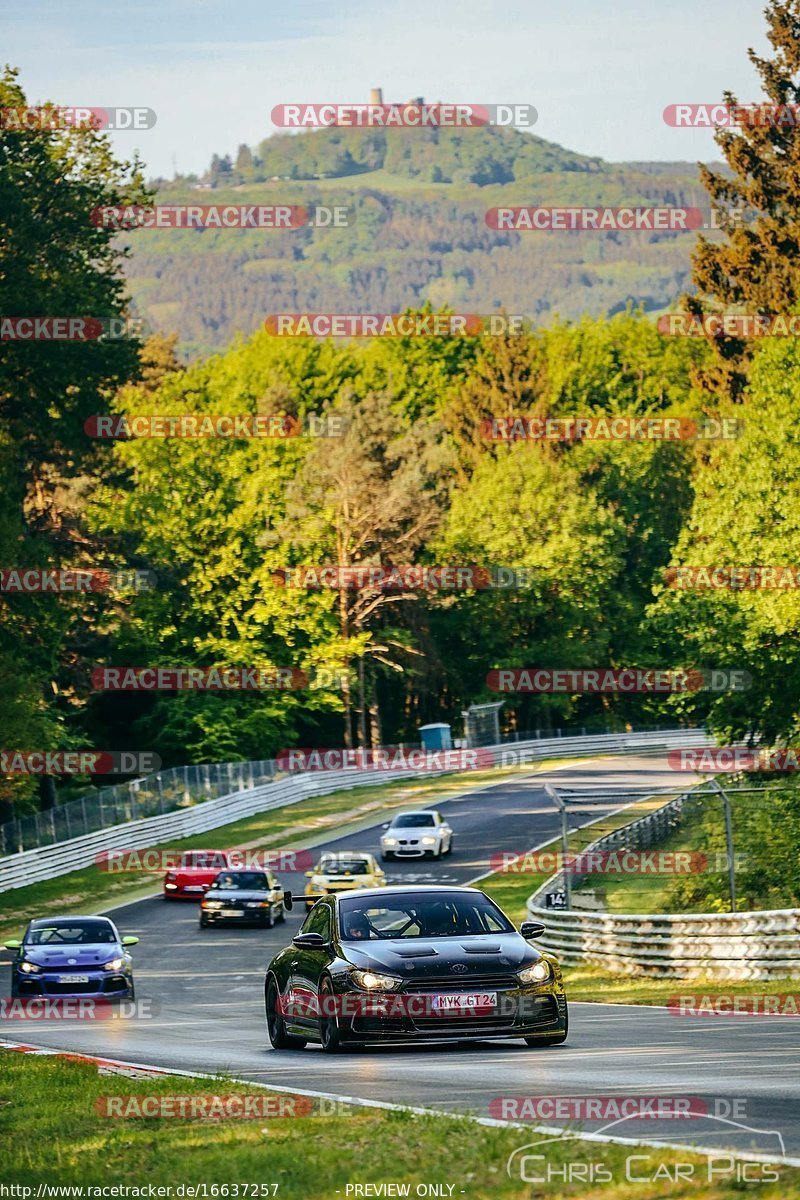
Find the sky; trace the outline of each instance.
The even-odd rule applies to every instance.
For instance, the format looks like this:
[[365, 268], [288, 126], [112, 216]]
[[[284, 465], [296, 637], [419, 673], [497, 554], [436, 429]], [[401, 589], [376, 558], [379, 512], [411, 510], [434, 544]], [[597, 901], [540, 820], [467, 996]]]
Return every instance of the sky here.
[[152, 130], [112, 134], [117, 154], [127, 158], [137, 148], [151, 177], [205, 171], [213, 153], [234, 153], [241, 142], [253, 146], [274, 131], [270, 116], [274, 104], [366, 101], [371, 87], [381, 86], [387, 103], [417, 96], [451, 103], [532, 103], [540, 114], [534, 133], [573, 150], [614, 161], [718, 159], [709, 131], [668, 128], [661, 114], [668, 103], [717, 103], [728, 89], [741, 101], [760, 99], [756, 75], [747, 58], [747, 47], [766, 52], [765, 24], [759, 0], [573, 0], [506, 2], [495, 0], [372, 0], [293, 0], [285, 5], [269, 0], [29, 0], [23, 6], [7, 2], [0, 9], [0, 59], [17, 67], [30, 104], [48, 100], [67, 106], [139, 106], [154, 109], [158, 117]]

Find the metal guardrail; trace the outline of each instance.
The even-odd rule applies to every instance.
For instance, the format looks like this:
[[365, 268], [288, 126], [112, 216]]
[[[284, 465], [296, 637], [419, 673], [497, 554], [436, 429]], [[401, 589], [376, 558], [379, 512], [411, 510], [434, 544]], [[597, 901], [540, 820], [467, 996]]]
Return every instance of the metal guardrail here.
[[[214, 787], [227, 775], [231, 787], [228, 792], [202, 802], [183, 804], [180, 808], [88, 832], [78, 837], [0, 857], [0, 892], [30, 884], [91, 865], [100, 851], [120, 848], [141, 849], [216, 828], [262, 811], [293, 804], [311, 796], [419, 775], [439, 774], [447, 771], [392, 771], [355, 768], [287, 775], [248, 788], [249, 778], [258, 778], [258, 766], [275, 767], [273, 762], [222, 764]], [[495, 767], [532, 763], [555, 755], [569, 757], [590, 756], [599, 753], [636, 753], [664, 751], [671, 746], [691, 747], [709, 743], [704, 730], [679, 730], [618, 734], [573, 738], [538, 739], [530, 742], [491, 747]]]
[[[690, 979], [700, 976], [718, 980], [758, 980], [800, 975], [800, 909], [727, 913], [677, 914], [617, 914], [576, 910], [555, 910], [541, 906], [545, 893], [563, 885], [562, 871], [548, 879], [526, 902], [529, 916], [548, 925], [541, 944], [568, 964], [590, 963], [619, 974]], [[637, 850], [652, 846], [673, 830], [697, 801], [690, 791], [670, 801], [659, 809], [593, 842], [581, 854], [610, 850]], [[574, 882], [586, 876], [573, 875]]]

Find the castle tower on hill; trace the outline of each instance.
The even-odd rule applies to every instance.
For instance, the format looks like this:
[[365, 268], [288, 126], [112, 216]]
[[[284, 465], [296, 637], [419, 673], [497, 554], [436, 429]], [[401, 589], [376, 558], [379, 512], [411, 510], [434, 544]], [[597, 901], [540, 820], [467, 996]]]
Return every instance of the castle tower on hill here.
[[382, 88], [371, 88], [369, 100], [370, 105], [383, 105], [383, 97]]

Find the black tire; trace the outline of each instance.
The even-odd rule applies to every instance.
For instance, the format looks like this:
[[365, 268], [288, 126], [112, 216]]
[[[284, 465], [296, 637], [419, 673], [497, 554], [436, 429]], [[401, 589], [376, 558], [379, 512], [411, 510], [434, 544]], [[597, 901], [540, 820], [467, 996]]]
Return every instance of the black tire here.
[[380, 858], [382, 862], [386, 862], [390, 861], [394, 859], [394, 855], [389, 852], [381, 853]]
[[284, 1019], [278, 1011], [278, 990], [274, 979], [271, 979], [268, 985], [265, 998], [265, 1011], [268, 1036], [271, 1044], [275, 1050], [292, 1049], [303, 1050], [307, 1044], [306, 1039], [288, 1034], [286, 1030]]
[[453, 846], [453, 839], [451, 835], [446, 853], [448, 856], [452, 854]]
[[271, 904], [267, 911], [267, 914], [264, 923], [265, 927], [269, 929], [273, 929], [275, 922], [275, 917], [273, 909]]
[[[344, 1047], [342, 1041], [338, 1023], [335, 1013], [331, 1016], [326, 1016], [324, 1011], [325, 1003], [321, 1002], [321, 1010], [319, 1019], [321, 1048], [324, 1053], [331, 1054], [341, 1053]], [[320, 998], [325, 997], [333, 997], [333, 993], [329, 979], [323, 979], [319, 989]]]
[[280, 922], [286, 922], [286, 910], [282, 902], [278, 912], [277, 920]]
[[198, 926], [201, 929], [209, 928], [208, 927], [210, 923], [207, 919], [201, 916], [199, 919]]

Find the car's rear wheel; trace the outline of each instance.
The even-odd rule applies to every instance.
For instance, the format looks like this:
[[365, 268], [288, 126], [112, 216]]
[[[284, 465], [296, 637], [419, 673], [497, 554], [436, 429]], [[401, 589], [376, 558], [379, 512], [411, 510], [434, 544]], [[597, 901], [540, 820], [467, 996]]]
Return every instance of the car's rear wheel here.
[[333, 991], [329, 980], [324, 978], [319, 988], [320, 1000], [320, 1016], [319, 1021], [321, 1046], [324, 1053], [333, 1054], [342, 1052], [343, 1046], [338, 1023], [334, 1009], [333, 998]]
[[278, 990], [274, 979], [268, 984], [265, 1003], [267, 1027], [270, 1042], [274, 1049], [303, 1049], [307, 1044], [307, 1040], [287, 1033], [284, 1020], [278, 1009]]

